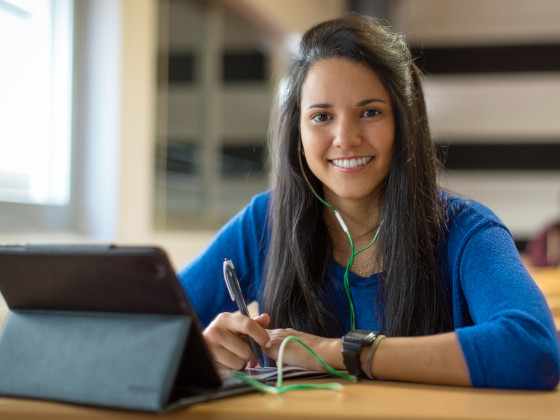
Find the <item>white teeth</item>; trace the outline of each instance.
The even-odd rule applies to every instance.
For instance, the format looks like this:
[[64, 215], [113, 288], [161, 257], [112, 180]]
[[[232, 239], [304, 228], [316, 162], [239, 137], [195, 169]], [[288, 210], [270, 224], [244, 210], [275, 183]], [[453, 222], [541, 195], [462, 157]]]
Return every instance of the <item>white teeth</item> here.
[[334, 165], [343, 168], [352, 168], [363, 165], [369, 162], [373, 158], [370, 156], [368, 157], [363, 157], [348, 159], [333, 159], [332, 162]]

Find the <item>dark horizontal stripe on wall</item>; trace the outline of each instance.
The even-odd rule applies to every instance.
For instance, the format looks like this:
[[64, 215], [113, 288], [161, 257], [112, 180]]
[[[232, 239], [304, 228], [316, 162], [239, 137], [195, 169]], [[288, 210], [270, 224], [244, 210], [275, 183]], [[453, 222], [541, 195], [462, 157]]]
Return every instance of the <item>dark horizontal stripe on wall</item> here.
[[266, 56], [259, 52], [233, 53], [226, 52], [224, 56], [223, 71], [223, 76], [224, 82], [265, 82], [267, 79], [267, 63]]
[[537, 72], [543, 72], [560, 71], [560, 44], [542, 44], [538, 45], [496, 46], [448, 47], [434, 47], [412, 48], [411, 50], [416, 63], [425, 73], [430, 74], [486, 73]]
[[[253, 144], [239, 145], [224, 145], [221, 150], [220, 159], [221, 171], [222, 175], [236, 175], [252, 173], [263, 172], [265, 168], [266, 158], [266, 149], [263, 139], [254, 139]], [[168, 139], [166, 150], [166, 170], [169, 172], [180, 173], [193, 175], [201, 172], [202, 158], [202, 152], [201, 147], [192, 140], [186, 139], [179, 140]], [[232, 139], [224, 140], [235, 144]]]
[[525, 171], [560, 170], [560, 141], [556, 144], [546, 143], [501, 144], [493, 143], [453, 143], [446, 145], [441, 143], [437, 143], [438, 154], [447, 169], [456, 170], [521, 170]]
[[253, 145], [242, 145], [230, 146], [224, 145], [222, 148], [222, 173], [227, 175], [240, 174], [248, 172], [258, 172], [264, 170], [266, 159], [266, 148], [263, 141], [260, 142]]
[[[265, 55], [259, 52], [249, 52], [235, 53], [225, 52], [222, 58], [222, 72], [221, 76], [224, 83], [233, 82], [263, 82], [267, 80], [267, 59]], [[194, 83], [196, 76], [196, 55], [193, 53], [174, 53], [169, 55], [167, 65], [168, 77], [169, 83]]]
[[169, 83], [193, 83], [195, 76], [195, 59], [194, 54], [188, 53], [184, 53], [182, 54], [173, 54], [169, 55], [167, 64], [168, 78]]

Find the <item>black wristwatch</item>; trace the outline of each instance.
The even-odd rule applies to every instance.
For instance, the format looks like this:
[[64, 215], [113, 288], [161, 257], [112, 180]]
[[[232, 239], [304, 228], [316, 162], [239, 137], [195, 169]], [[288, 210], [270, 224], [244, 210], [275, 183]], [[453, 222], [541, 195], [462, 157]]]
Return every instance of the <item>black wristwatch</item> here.
[[349, 332], [342, 338], [343, 346], [342, 354], [344, 363], [349, 374], [356, 376], [361, 378], [365, 376], [361, 368], [360, 359], [362, 348], [371, 346], [377, 337], [379, 333], [377, 332], [362, 330], [353, 330]]

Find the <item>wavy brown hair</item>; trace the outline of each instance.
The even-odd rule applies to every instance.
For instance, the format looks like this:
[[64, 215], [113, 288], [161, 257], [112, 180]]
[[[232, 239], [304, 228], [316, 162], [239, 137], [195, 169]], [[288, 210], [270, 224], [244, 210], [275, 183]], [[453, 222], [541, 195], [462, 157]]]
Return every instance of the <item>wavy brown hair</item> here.
[[414, 62], [404, 39], [370, 17], [351, 14], [344, 17], [319, 24], [305, 33], [301, 42], [299, 56], [293, 60], [273, 110], [269, 135], [269, 147], [272, 171], [273, 195], [270, 210], [271, 238], [266, 277], [263, 293], [263, 310], [271, 315], [272, 328], [292, 328], [324, 336], [339, 336], [344, 333], [342, 323], [329, 307], [323, 295], [324, 291], [334, 286], [329, 274], [332, 257], [332, 244], [322, 216], [323, 206], [313, 195], [304, 178], [303, 170], [315, 189], [322, 192], [322, 185], [309, 169], [305, 161], [300, 165], [299, 156], [300, 132], [299, 128], [302, 85], [311, 66], [323, 59], [342, 58], [363, 64], [374, 70], [391, 96], [395, 118], [395, 137], [391, 167], [382, 187], [381, 216], [383, 223], [377, 242], [377, 259], [384, 262], [379, 299], [371, 305], [382, 321], [382, 329], [386, 334], [396, 336], [421, 335], [445, 331], [452, 328], [449, 308], [442, 291], [444, 286], [437, 264], [439, 244], [443, 223], [443, 212], [437, 189], [436, 177], [440, 164], [437, 158], [429, 129], [420, 72]]

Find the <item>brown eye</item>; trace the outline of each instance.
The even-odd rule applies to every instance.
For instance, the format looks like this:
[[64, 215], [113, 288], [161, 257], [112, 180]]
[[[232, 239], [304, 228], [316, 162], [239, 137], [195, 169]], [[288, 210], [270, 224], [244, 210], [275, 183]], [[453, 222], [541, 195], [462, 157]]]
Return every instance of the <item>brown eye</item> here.
[[329, 120], [329, 118], [328, 114], [324, 113], [320, 113], [322, 114], [317, 114], [312, 117], [312, 120], [316, 122], [324, 122]]
[[367, 109], [369, 110], [365, 110], [362, 115], [365, 117], [369, 118], [374, 117], [378, 115], [380, 115], [381, 112], [379, 110], [375, 109]]

